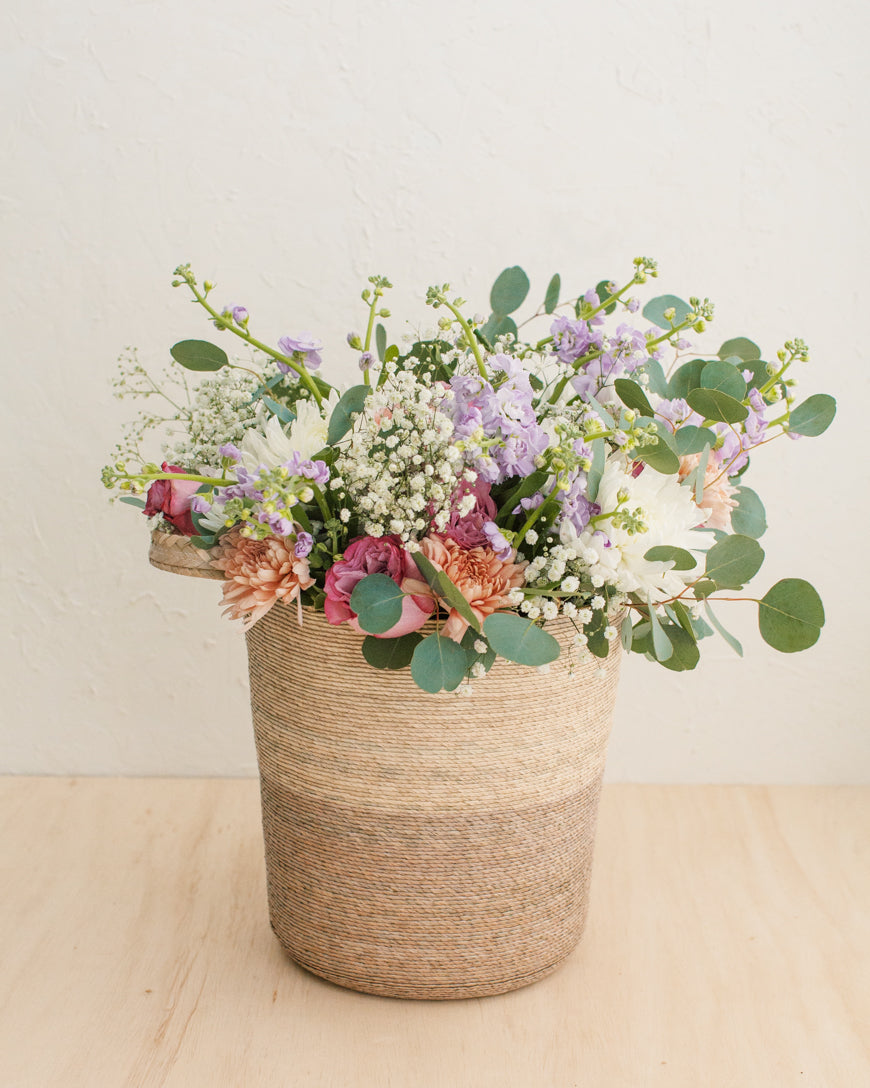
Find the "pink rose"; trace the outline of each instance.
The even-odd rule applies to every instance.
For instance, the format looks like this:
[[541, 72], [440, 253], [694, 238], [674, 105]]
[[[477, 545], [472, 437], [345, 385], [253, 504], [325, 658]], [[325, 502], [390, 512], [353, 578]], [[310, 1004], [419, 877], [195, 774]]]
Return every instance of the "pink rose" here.
[[[363, 633], [349, 603], [354, 588], [361, 579], [372, 573], [385, 573], [399, 585], [407, 576], [420, 580], [420, 574], [411, 556], [402, 545], [399, 536], [391, 535], [382, 537], [364, 537], [355, 539], [347, 548], [342, 559], [333, 564], [326, 575], [324, 612], [329, 623], [335, 625], [346, 622], [358, 632]], [[413, 595], [403, 598], [402, 614], [397, 624], [376, 638], [395, 638], [417, 630], [424, 624], [434, 610], [434, 602], [430, 597]]]
[[[482, 528], [485, 522], [496, 520], [497, 509], [490, 495], [490, 484], [479, 478], [473, 486], [467, 481], [462, 481], [453, 494], [451, 500], [453, 511], [444, 534], [465, 548], [487, 545], [489, 541]], [[460, 517], [458, 511], [459, 502], [470, 493], [475, 496], [475, 505], [468, 514]]]
[[[200, 486], [198, 482], [187, 480], [164, 480], [155, 480], [149, 487], [144, 514], [150, 517], [161, 513], [163, 518], [185, 536], [193, 536], [197, 533], [192, 522], [190, 511], [192, 497]], [[163, 462], [162, 467], [163, 472], [185, 473], [185, 469]]]

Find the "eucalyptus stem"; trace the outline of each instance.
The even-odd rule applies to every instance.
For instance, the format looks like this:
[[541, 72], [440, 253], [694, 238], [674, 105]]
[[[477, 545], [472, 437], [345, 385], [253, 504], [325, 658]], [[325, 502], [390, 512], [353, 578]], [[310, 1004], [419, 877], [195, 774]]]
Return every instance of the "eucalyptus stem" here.
[[309, 486], [311, 487], [325, 523], [331, 519], [332, 515], [325, 500], [325, 498], [319, 486], [309, 480]]

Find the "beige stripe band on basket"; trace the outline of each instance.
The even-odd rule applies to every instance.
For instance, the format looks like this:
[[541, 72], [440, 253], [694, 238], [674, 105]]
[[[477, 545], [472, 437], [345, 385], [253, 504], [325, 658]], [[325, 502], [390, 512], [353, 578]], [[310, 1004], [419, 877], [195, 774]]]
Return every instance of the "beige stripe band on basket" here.
[[596, 816], [619, 669], [619, 644], [615, 642], [599, 676], [600, 661], [577, 661], [573, 626], [563, 619], [547, 626], [563, 642], [563, 654], [546, 675], [499, 659], [469, 699], [455, 693], [427, 694], [416, 688], [407, 669], [396, 672], [373, 670], [360, 655], [361, 637], [345, 626], [329, 627], [322, 614], [307, 610], [300, 630], [295, 609], [278, 604], [247, 633], [253, 718], [260, 769], [270, 917], [279, 940], [296, 962], [337, 984], [370, 993], [409, 998], [460, 998], [490, 995], [523, 986], [549, 974], [579, 942], [586, 916]]

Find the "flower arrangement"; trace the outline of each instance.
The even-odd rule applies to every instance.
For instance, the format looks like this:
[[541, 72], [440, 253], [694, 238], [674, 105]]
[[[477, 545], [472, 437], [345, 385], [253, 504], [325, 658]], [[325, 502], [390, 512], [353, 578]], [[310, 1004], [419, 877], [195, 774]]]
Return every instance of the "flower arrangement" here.
[[[429, 288], [425, 302], [438, 313], [437, 328], [391, 343], [385, 326], [387, 278], [373, 275], [361, 296], [367, 310], [366, 331], [346, 337], [363, 373], [360, 383], [339, 391], [320, 376], [322, 342], [307, 332], [281, 337], [274, 348], [254, 336], [246, 306], [212, 306], [213, 283], [199, 283], [188, 264], [176, 269], [173, 286], [187, 288], [218, 330], [248, 345], [244, 363], [209, 341], [185, 340], [171, 348], [170, 384], [155, 381], [132, 355], [122, 362], [116, 393], [161, 400], [169, 413], [144, 413], [128, 429], [102, 479], [169, 533], [185, 535], [222, 572], [225, 613], [250, 627], [273, 606], [320, 609], [330, 625], [347, 624], [361, 634], [361, 652], [373, 668], [406, 668], [424, 691], [459, 690], [486, 673], [497, 656], [545, 670], [561, 651], [546, 622], [561, 616], [575, 626], [575, 653], [605, 657], [618, 634], [624, 647], [679, 672], [696, 667], [701, 641], [717, 632], [741, 655], [742, 649], [714, 611], [756, 576], [764, 558], [765, 507], [745, 481], [755, 451], [781, 437], [819, 436], [835, 417], [835, 401], [824, 393], [796, 402], [793, 368], [808, 361], [807, 346], [794, 338], [768, 362], [748, 337], [729, 338], [713, 353], [695, 350], [687, 337], [704, 332], [714, 313], [710, 301], [664, 295], [642, 303], [634, 292], [658, 275], [655, 261], [638, 257], [627, 283], [603, 282], [563, 302], [559, 274], [552, 277], [540, 308], [519, 325], [514, 317], [529, 295], [529, 279], [519, 266], [502, 271], [491, 290], [491, 315], [472, 315], [447, 284]], [[815, 644], [825, 619], [815, 588], [800, 578], [786, 578], [755, 600], [762, 639], [780, 651], [795, 652]], [[147, 431], [165, 427], [162, 465], [140, 453]]]

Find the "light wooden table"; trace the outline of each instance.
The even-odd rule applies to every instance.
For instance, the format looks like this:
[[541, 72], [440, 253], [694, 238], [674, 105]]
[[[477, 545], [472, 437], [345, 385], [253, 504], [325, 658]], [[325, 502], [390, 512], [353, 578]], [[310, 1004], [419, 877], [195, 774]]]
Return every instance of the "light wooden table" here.
[[0, 779], [0, 934], [0, 1086], [4, 1088], [298, 1086], [341, 1088], [642, 1088], [647, 1085], [698, 1088], [860, 1088], [870, 1084], [870, 792], [859, 788], [609, 786], [603, 797], [589, 927], [582, 945], [556, 973], [533, 987], [495, 998], [444, 1003], [395, 1001], [344, 991], [304, 972], [283, 955], [267, 924], [257, 785], [253, 780]]

